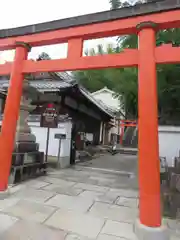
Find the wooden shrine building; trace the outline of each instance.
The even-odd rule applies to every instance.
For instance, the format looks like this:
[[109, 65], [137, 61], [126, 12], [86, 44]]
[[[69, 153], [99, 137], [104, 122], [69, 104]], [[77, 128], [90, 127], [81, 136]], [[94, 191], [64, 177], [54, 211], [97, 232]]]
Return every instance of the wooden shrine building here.
[[[91, 135], [93, 139], [92, 143], [97, 145], [101, 142], [103, 142], [102, 139], [108, 137], [108, 132], [112, 125], [111, 120], [114, 116], [112, 112], [103, 105], [93, 98], [89, 92], [84, 88], [77, 83], [70, 74], [64, 72], [60, 73], [42, 73], [26, 77], [32, 87], [36, 89], [40, 93], [31, 96], [32, 101], [31, 104], [37, 107], [30, 113], [29, 117], [29, 121], [40, 121], [40, 116], [42, 112], [42, 107], [47, 103], [56, 103], [59, 107], [59, 121], [62, 121], [64, 116], [69, 116], [72, 120], [76, 130], [76, 136], [77, 148], [82, 148], [80, 139], [82, 139], [81, 135], [86, 133]], [[6, 93], [9, 85], [9, 78], [5, 76], [1, 76], [0, 87], [4, 93]], [[5, 98], [1, 104], [2, 114], [4, 108]]]

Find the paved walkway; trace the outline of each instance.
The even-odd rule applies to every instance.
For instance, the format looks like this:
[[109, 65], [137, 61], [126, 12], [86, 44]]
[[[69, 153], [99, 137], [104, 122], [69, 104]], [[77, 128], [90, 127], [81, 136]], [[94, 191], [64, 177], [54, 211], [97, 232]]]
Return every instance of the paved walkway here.
[[[35, 180], [31, 180], [25, 183], [15, 186], [9, 188], [9, 197], [0, 201], [0, 239], [3, 240], [93, 240], [136, 240], [133, 230], [133, 223], [138, 216], [138, 191], [126, 186], [129, 179], [127, 175], [120, 175], [115, 172], [111, 172], [99, 170], [94, 170], [77, 165], [74, 169], [58, 170], [51, 170], [47, 176], [41, 177]], [[166, 220], [165, 222], [173, 233], [173, 240], [180, 240], [180, 225], [174, 221]]]
[[95, 159], [90, 160], [90, 161], [79, 163], [78, 165], [90, 167], [94, 168], [98, 168], [112, 170], [124, 172], [134, 174], [138, 175], [137, 174], [137, 156], [122, 154], [110, 155], [112, 154], [105, 154]]

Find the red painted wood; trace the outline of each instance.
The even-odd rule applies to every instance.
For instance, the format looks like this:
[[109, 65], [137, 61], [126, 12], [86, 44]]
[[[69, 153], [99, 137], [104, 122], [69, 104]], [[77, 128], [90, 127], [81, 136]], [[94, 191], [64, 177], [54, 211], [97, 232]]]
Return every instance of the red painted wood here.
[[155, 30], [152, 28], [142, 28], [139, 33], [139, 54], [138, 77], [138, 140], [139, 180], [139, 186], [140, 190], [139, 195], [140, 202], [139, 206], [140, 210], [140, 219], [141, 223], [147, 226], [152, 227], [159, 227], [161, 224], [161, 214], [160, 181], [160, 165], [159, 154], [158, 131], [158, 118], [157, 101], [158, 103], [157, 94], [157, 82], [156, 69], [155, 56], [156, 34]]
[[[102, 56], [82, 57], [73, 57], [73, 62], [70, 58], [55, 60], [46, 60], [37, 62], [30, 60], [24, 61], [23, 68], [23, 73], [49, 72], [57, 71], [61, 72], [62, 71], [69, 71], [93, 69], [113, 68], [124, 67], [137, 67], [138, 63], [138, 50], [134, 49], [127, 49], [123, 52], [118, 54], [106, 55]], [[171, 47], [173, 46], [168, 44], [163, 46], [155, 48], [155, 55], [156, 63], [160, 64], [171, 63], [180, 63], [180, 47]], [[11, 73], [12, 63], [0, 64], [0, 75], [7, 75]], [[69, 53], [70, 55], [70, 50]]]
[[24, 76], [22, 72], [22, 65], [23, 61], [27, 58], [27, 54], [28, 50], [23, 46], [17, 46], [14, 62], [12, 66], [12, 70], [10, 80], [10, 85], [8, 89], [8, 94], [6, 100], [4, 112], [4, 116], [1, 129], [0, 142], [0, 191], [3, 191], [7, 189], [8, 183], [9, 174], [11, 165], [12, 154], [14, 147], [14, 142], [16, 130], [17, 122], [19, 116], [19, 112], [21, 97], [22, 96], [23, 84]]
[[15, 48], [16, 41], [24, 42], [29, 43], [32, 47], [37, 46], [48, 45], [53, 44], [64, 43], [73, 38], [81, 38], [84, 40], [86, 40], [94, 38], [98, 38], [123, 35], [136, 33], [136, 27], [139, 23], [144, 22], [150, 21], [158, 23], [158, 29], [162, 29], [180, 27], [180, 10], [175, 10], [173, 11], [168, 11], [166, 12], [147, 15], [135, 17], [130, 18], [104, 22], [100, 23], [64, 29], [60, 29], [55, 31], [49, 31], [41, 33], [10, 38], [0, 39], [0, 51]]

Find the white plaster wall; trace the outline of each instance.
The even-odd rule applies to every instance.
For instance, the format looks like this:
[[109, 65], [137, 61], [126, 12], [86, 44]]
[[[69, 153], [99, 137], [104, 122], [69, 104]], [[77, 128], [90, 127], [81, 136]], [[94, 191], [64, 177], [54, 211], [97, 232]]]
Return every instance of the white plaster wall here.
[[103, 132], [103, 122], [101, 122], [100, 127], [100, 133], [99, 138], [99, 142], [103, 141], [103, 134], [102, 136]]
[[111, 128], [111, 132], [112, 134], [116, 134], [120, 133], [119, 121], [118, 120], [114, 120], [114, 124], [115, 126]]
[[93, 133], [86, 133], [85, 136], [88, 141], [92, 142], [93, 140]]
[[[98, 100], [100, 100], [108, 107], [114, 110], [115, 111], [121, 110], [120, 109], [120, 100], [118, 98], [114, 97], [114, 95], [112, 93], [105, 90], [103, 91], [105, 92], [98, 92], [93, 94], [93, 97]], [[109, 132], [109, 137], [108, 137], [110, 141], [110, 139], [111, 134], [117, 134], [119, 133], [118, 126], [118, 122], [115, 122], [115, 125], [117, 126], [112, 127]], [[123, 112], [122, 108], [121, 111]]]
[[175, 156], [179, 156], [180, 146], [180, 127], [170, 126], [159, 126], [159, 155], [167, 158], [168, 164], [169, 166], [173, 166], [174, 162], [174, 158]]
[[[166, 157], [168, 162], [168, 166], [172, 166], [174, 162], [174, 157], [179, 156], [180, 146], [180, 127], [172, 126], [159, 126], [159, 155], [162, 157]], [[66, 138], [67, 139], [63, 140], [62, 139], [60, 156], [63, 157], [70, 157], [71, 132], [72, 124], [70, 121], [63, 123], [59, 123], [58, 128], [54, 129], [50, 129], [50, 137], [48, 155], [53, 156], [57, 156], [58, 152], [58, 140], [53, 138], [55, 133], [59, 133], [66, 134]], [[42, 128], [40, 127], [40, 123], [36, 122], [30, 122], [29, 125], [30, 126], [32, 131], [36, 137], [36, 140], [40, 147], [40, 151], [46, 152], [46, 144], [47, 128]], [[1, 125], [1, 120], [0, 123]]]
[[[57, 156], [58, 154], [58, 152], [59, 140], [54, 138], [54, 135], [57, 133], [66, 134], [66, 139], [61, 140], [61, 147], [60, 156], [63, 157], [70, 157], [70, 152], [71, 136], [71, 132], [72, 124], [69, 120], [69, 122], [61, 123], [59, 123], [58, 128], [50, 129], [50, 137], [49, 142], [48, 155], [51, 156]], [[36, 142], [40, 144], [39, 145], [40, 151], [43, 151], [45, 154], [46, 149], [47, 129], [48, 128], [41, 128], [39, 123], [37, 122], [30, 122], [29, 125], [30, 126], [33, 133], [36, 137]]]

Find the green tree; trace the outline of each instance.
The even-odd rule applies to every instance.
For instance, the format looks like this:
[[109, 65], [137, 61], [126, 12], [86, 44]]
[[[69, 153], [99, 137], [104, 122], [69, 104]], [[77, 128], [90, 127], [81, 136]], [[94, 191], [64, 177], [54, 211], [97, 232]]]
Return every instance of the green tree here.
[[[163, 118], [172, 119], [173, 117], [175, 118], [179, 118], [180, 116], [180, 82], [179, 77], [180, 67], [179, 63], [174, 65], [158, 65], [157, 68], [157, 78], [159, 105], [159, 115]], [[157, 34], [156, 41], [156, 45], [159, 46], [163, 44], [171, 44], [174, 46], [180, 46], [180, 29], [178, 28], [174, 29], [173, 27], [173, 29], [163, 30], [158, 32]], [[125, 48], [137, 48], [138, 46], [138, 39], [137, 35], [131, 35], [127, 36], [122, 36], [117, 39], [118, 44], [124, 49]], [[111, 9], [113, 5], [112, 5], [114, 1], [112, 0], [111, 5]], [[150, 0], [149, 2], [153, 2], [154, 1]], [[121, 7], [120, 3], [118, 7]]]
[[111, 6], [111, 10], [119, 8], [121, 5], [121, 4], [120, 0], [109, 0], [109, 2]]
[[[97, 91], [105, 86], [114, 91], [121, 99], [121, 107], [126, 110], [126, 115], [131, 118], [137, 116], [137, 69], [133, 68], [122, 68], [118, 69], [107, 69], [99, 70], [77, 71], [73, 73], [78, 82], [85, 87], [91, 92]], [[86, 55], [95, 56], [93, 55], [111, 54], [115, 54], [121, 51], [121, 49], [116, 47], [115, 48], [111, 45], [108, 45], [106, 49], [103, 49], [102, 45], [98, 45], [97, 50], [93, 49], [86, 52]]]
[[123, 2], [119, 0], [109, 0], [109, 2], [111, 6], [111, 10], [113, 10], [117, 9], [121, 7], [126, 7], [130, 6], [129, 2], [127, 1], [123, 1]]
[[[110, 69], [98, 70], [80, 71], [75, 73], [76, 78], [78, 79], [80, 84], [84, 86], [92, 92], [100, 89], [106, 86], [119, 94], [123, 97], [123, 103], [127, 113], [127, 117], [136, 117], [138, 112], [137, 108], [137, 76], [138, 70], [130, 68], [122, 68], [120, 69]], [[180, 79], [179, 75], [180, 69], [180, 64], [174, 65], [157, 65], [157, 73], [158, 79], [157, 83], [158, 89], [159, 107], [159, 114], [163, 119], [167, 119], [180, 118]], [[131, 35], [127, 36], [122, 36], [117, 39], [117, 47], [108, 46], [104, 51], [103, 48], [100, 44], [97, 51], [93, 49], [85, 54], [90, 55], [108, 54], [107, 53], [113, 54], [117, 53], [121, 51], [125, 48], [137, 48], [138, 46], [137, 35]], [[162, 44], [170, 43], [175, 46], [180, 46], [180, 29], [167, 29], [169, 30], [164, 30], [157, 33], [157, 38], [156, 45], [159, 46]], [[115, 9], [124, 6], [121, 1], [111, 0], [111, 9]], [[125, 4], [128, 6], [128, 0]]]

